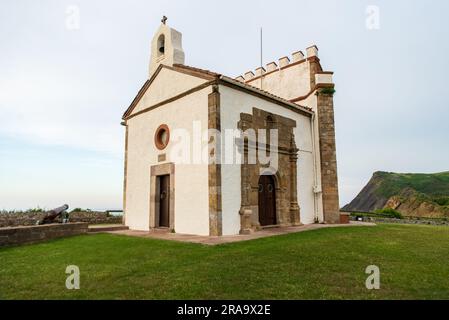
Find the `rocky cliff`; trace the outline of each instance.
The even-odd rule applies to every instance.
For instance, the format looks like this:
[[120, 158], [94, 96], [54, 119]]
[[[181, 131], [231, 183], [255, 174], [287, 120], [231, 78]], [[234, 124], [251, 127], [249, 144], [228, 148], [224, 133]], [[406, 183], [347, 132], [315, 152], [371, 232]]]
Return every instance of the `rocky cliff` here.
[[382, 172], [375, 172], [368, 183], [352, 202], [342, 208], [343, 211], [352, 211], [371, 212], [378, 209], [388, 208], [392, 208], [400, 212], [406, 216], [431, 217], [449, 217], [449, 172], [438, 173], [434, 174], [406, 174]]

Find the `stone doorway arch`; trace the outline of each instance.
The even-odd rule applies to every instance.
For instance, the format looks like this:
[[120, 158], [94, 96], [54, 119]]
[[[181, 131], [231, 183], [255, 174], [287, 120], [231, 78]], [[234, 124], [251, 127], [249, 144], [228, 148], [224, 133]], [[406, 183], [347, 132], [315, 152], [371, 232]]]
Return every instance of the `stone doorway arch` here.
[[[297, 197], [297, 169], [298, 149], [295, 142], [294, 131], [297, 121], [253, 107], [252, 114], [245, 113], [241, 113], [238, 127], [244, 134], [239, 144], [242, 149], [243, 159], [241, 167], [241, 207], [239, 212], [241, 219], [241, 225], [240, 234], [247, 234], [261, 228], [259, 216], [259, 181], [260, 177], [267, 174], [272, 176], [275, 187], [275, 212], [276, 218], [275, 225], [283, 226], [294, 225], [300, 225], [300, 210]], [[275, 155], [278, 159], [277, 168], [268, 167], [257, 160], [256, 163], [249, 161], [251, 153], [255, 150], [260, 146], [245, 135], [249, 128], [257, 134], [259, 129], [276, 129], [278, 132], [278, 141], [268, 141], [262, 145], [263, 151], [270, 150], [271, 155], [271, 145], [275, 146]], [[258, 139], [253, 134], [252, 139]]]

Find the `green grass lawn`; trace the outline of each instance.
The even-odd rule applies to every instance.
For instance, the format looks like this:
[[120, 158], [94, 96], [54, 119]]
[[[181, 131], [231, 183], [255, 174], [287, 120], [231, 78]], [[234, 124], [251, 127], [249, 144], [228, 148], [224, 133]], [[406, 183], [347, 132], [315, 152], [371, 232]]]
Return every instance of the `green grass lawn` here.
[[[0, 249], [0, 299], [449, 299], [449, 227], [394, 225], [385, 224], [374, 227], [353, 227], [324, 229], [211, 247], [201, 245], [103, 234], [82, 236], [58, 240], [40, 244]], [[381, 289], [370, 291], [365, 288], [365, 268], [369, 265], [378, 265], [381, 272]], [[69, 290], [65, 289], [66, 265], [78, 265], [81, 272], [81, 290]]]

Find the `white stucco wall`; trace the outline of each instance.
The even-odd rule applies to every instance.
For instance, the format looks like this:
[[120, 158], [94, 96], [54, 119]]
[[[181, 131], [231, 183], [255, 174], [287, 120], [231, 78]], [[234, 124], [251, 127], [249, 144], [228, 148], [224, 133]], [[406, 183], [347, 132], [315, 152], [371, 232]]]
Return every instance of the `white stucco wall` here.
[[[127, 182], [126, 194], [125, 224], [134, 230], [149, 230], [150, 196], [150, 166], [174, 161], [170, 153], [176, 145], [173, 134], [176, 129], [185, 129], [191, 135], [193, 122], [198, 121], [203, 129], [208, 127], [208, 119], [207, 96], [212, 91], [209, 87], [130, 119], [127, 121], [128, 127]], [[208, 169], [207, 164], [183, 164], [175, 163], [175, 231], [179, 233], [209, 235]], [[165, 97], [171, 97], [185, 90], [187, 85], [194, 86], [198, 83], [190, 77], [166, 69], [155, 81], [137, 107], [135, 111], [149, 107], [151, 103]], [[161, 151], [154, 146], [154, 134], [160, 124], [167, 124], [171, 133], [171, 141], [166, 149]], [[158, 163], [158, 154], [166, 153], [166, 161]], [[178, 79], [180, 75], [184, 79]]]
[[133, 112], [134, 113], [165, 100], [171, 98], [203, 83], [207, 82], [206, 80], [196, 77], [188, 75], [165, 68], [162, 68], [157, 77], [148, 89], [146, 93], [142, 98], [140, 102], [136, 107]]
[[304, 62], [282, 69], [278, 70], [274, 72], [266, 74], [263, 78], [256, 79], [247, 83], [251, 85], [262, 89], [282, 98], [289, 100], [306, 95], [311, 90], [310, 85], [310, 70], [308, 62]]
[[[311, 124], [309, 117], [302, 115], [278, 105], [265, 100], [228, 87], [220, 86], [221, 102], [221, 122], [222, 132], [226, 129], [237, 129], [237, 124], [240, 119], [240, 113], [252, 113], [252, 108], [257, 108], [295, 120], [298, 126], [295, 129], [296, 146], [300, 149], [298, 163], [298, 199], [301, 210], [301, 221], [304, 223], [314, 223], [314, 195], [313, 191], [314, 177]], [[239, 213], [241, 202], [241, 185], [240, 166], [236, 165], [222, 164], [222, 200], [223, 222], [223, 234], [228, 235], [237, 234], [240, 229], [240, 218]]]

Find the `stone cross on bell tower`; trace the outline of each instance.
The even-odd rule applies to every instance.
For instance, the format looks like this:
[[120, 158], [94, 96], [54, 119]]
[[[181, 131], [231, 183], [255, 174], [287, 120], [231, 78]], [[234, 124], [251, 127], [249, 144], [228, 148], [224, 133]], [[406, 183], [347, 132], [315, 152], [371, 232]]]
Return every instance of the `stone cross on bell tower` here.
[[167, 24], [167, 18], [165, 14], [161, 20], [161, 24], [158, 30], [154, 36], [151, 45], [151, 55], [149, 69], [149, 79], [161, 64], [172, 66], [175, 64], [184, 64], [185, 56], [182, 47], [182, 34], [174, 29], [169, 27]]

